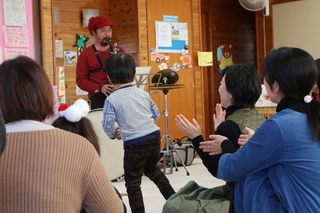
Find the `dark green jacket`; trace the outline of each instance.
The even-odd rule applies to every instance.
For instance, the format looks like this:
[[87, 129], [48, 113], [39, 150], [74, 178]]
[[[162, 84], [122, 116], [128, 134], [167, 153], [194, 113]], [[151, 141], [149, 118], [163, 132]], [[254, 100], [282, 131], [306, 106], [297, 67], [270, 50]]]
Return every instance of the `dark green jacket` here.
[[242, 108], [237, 110], [228, 117], [227, 120], [230, 120], [236, 123], [239, 127], [242, 134], [247, 134], [246, 130], [245, 132], [245, 127], [249, 127], [255, 131], [265, 120], [265, 118], [255, 109], [246, 108]]

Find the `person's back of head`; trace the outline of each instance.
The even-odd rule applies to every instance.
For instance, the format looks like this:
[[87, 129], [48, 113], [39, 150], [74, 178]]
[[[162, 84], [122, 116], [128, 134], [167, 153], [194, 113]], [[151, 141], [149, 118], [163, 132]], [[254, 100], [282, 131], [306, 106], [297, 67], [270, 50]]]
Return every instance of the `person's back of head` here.
[[276, 81], [279, 86], [279, 88], [283, 95], [288, 99], [299, 101], [302, 103], [305, 102], [307, 111], [309, 125], [313, 134], [313, 138], [317, 140], [320, 139], [320, 104], [318, 101], [312, 100], [309, 95], [316, 81], [317, 73], [317, 69], [316, 64], [312, 56], [307, 52], [298, 48], [284, 47], [273, 50], [267, 55], [263, 63], [263, 71], [266, 82], [270, 85], [270, 89], [272, 90], [272, 86]]
[[41, 66], [34, 60], [26, 56], [19, 56], [17, 57], [3, 62], [0, 66], [0, 104], [5, 122], [6, 123], [12, 122], [25, 119], [31, 120], [42, 121], [48, 116], [54, 114], [53, 104], [54, 106], [53, 90], [49, 78]]
[[106, 72], [110, 79], [113, 84], [124, 84], [128, 83], [133, 82], [135, 76], [136, 70], [136, 65], [134, 60], [129, 54], [125, 53], [118, 53], [110, 56], [108, 58], [106, 62]]
[[60, 117], [55, 120], [52, 124], [52, 126], [80, 135], [84, 137], [89, 141], [90, 141], [95, 148], [99, 155], [100, 155], [100, 148], [98, 140], [98, 136], [96, 134], [92, 124], [90, 120], [86, 117], [90, 109], [88, 104], [85, 100], [81, 99], [78, 99], [74, 104], [69, 107], [66, 105], [61, 105], [59, 108], [59, 115]]
[[234, 100], [233, 104], [240, 107], [245, 107], [254, 108], [255, 104], [259, 98], [262, 90], [260, 81], [260, 77], [257, 71], [253, 66], [246, 64], [235, 64], [227, 67], [223, 70], [222, 76], [225, 77], [225, 81], [226, 87], [229, 92], [233, 96]]
[[304, 97], [309, 94], [316, 80], [316, 70], [317, 70], [315, 62], [311, 55], [302, 49], [296, 48], [283, 47], [276, 49], [272, 50], [266, 57], [263, 63], [263, 71], [265, 79], [270, 86], [275, 82], [277, 82], [279, 86], [281, 91], [285, 97], [292, 99], [298, 99], [303, 100]]

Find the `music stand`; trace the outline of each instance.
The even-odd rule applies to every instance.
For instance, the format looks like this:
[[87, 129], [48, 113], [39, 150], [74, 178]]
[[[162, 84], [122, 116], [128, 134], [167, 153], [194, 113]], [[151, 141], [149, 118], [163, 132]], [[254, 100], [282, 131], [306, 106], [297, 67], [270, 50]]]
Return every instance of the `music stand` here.
[[[165, 147], [166, 147], [165, 151], [161, 151], [163, 154], [163, 160], [164, 164], [163, 169], [164, 174], [171, 174], [173, 173], [173, 153], [174, 151], [177, 155], [186, 171], [187, 175], [189, 176], [190, 174], [187, 169], [184, 162], [181, 157], [174, 144], [171, 139], [171, 136], [169, 135], [168, 124], [168, 99], [167, 97], [169, 90], [183, 88], [181, 84], [163, 84], [159, 83], [157, 86], [158, 90], [162, 90], [164, 94], [164, 110], [162, 114], [164, 114], [165, 118], [165, 135], [161, 138], [164, 139], [165, 137]], [[166, 169], [168, 160], [169, 158], [170, 164], [170, 172], [166, 173]], [[177, 172], [178, 170], [176, 162], [176, 161], [174, 161], [176, 169]]]
[[[160, 85], [160, 81], [162, 74], [160, 73], [150, 73], [150, 71], [151, 67], [136, 67], [136, 75], [134, 81], [133, 80], [132, 84], [139, 88], [144, 90], [145, 86], [148, 85], [150, 90], [151, 89], [152, 86], [154, 90], [154, 92], [148, 92], [149, 94], [153, 94], [158, 93], [157, 90], [159, 83]], [[159, 75], [158, 81], [155, 83], [148, 83], [147, 79], [148, 81], [149, 76], [156, 76], [154, 75]]]

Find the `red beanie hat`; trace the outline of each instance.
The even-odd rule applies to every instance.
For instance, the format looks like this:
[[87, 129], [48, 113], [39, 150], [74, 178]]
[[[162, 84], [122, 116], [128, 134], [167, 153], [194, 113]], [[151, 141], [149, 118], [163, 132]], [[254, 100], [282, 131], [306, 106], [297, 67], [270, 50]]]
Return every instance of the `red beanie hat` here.
[[102, 27], [109, 26], [113, 27], [115, 25], [106, 17], [102, 16], [99, 16], [95, 17], [91, 17], [89, 20], [88, 29], [91, 35], [93, 35], [92, 32], [94, 30]]

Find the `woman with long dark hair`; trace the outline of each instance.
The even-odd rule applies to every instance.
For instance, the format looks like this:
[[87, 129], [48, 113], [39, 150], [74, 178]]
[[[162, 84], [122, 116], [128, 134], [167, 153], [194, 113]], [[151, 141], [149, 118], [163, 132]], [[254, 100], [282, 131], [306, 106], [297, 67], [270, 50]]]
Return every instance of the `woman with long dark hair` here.
[[303, 50], [296, 48], [283, 47], [271, 51], [264, 60], [263, 64], [264, 82], [271, 101], [278, 104], [276, 109], [277, 113], [263, 123], [241, 149], [235, 152], [229, 140], [223, 136], [215, 135], [210, 143], [220, 143], [222, 148], [222, 155], [219, 162], [218, 177], [226, 181], [236, 182], [234, 198], [236, 212], [310, 212], [320, 212], [320, 187], [320, 161], [320, 102], [311, 98], [310, 94], [317, 78], [315, 61], [310, 54]]

